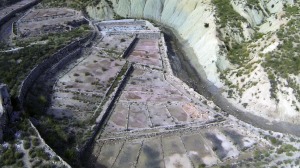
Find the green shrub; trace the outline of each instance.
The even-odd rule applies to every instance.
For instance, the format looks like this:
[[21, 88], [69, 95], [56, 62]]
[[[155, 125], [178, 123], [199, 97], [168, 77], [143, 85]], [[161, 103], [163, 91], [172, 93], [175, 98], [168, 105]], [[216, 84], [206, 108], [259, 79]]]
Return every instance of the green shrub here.
[[[1, 82], [8, 84], [12, 96], [16, 96], [19, 86], [21, 82], [31, 70], [33, 68], [47, 58], [53, 54], [59, 49], [66, 45], [72, 41], [76, 38], [85, 36], [90, 32], [80, 27], [67, 32], [58, 34], [52, 34], [46, 35], [42, 37], [38, 37], [30, 39], [20, 40], [14, 41], [17, 47], [26, 47], [16, 52], [9, 52], [0, 54], [0, 70]], [[33, 42], [39, 41], [42, 40], [49, 40], [47, 45], [38, 44], [34, 45], [29, 45]], [[21, 60], [21, 62], [17, 63], [16, 60]]]
[[24, 162], [22, 160], [18, 160], [20, 161], [17, 161], [16, 165], [18, 166], [16, 167], [24, 167]]
[[299, 14], [299, 7], [297, 6], [291, 6], [289, 5], [284, 8], [286, 12], [287, 17], [289, 17], [296, 14]]
[[288, 144], [284, 144], [279, 148], [277, 150], [277, 154], [287, 153], [288, 154], [289, 153], [298, 151], [299, 150], [292, 145]]
[[40, 140], [38, 138], [34, 138], [32, 141], [33, 146], [39, 146], [40, 144]]
[[36, 151], [35, 153], [36, 148], [34, 147], [29, 150], [29, 155], [31, 158], [35, 158], [36, 156]]
[[212, 0], [212, 2], [216, 7], [216, 12], [217, 16], [220, 20], [220, 23], [218, 23], [222, 26], [220, 27], [224, 27], [228, 24], [232, 26], [232, 27], [236, 27], [240, 28], [239, 20], [240, 21], [246, 21], [246, 19], [245, 19], [241, 16], [233, 9], [232, 5], [231, 5], [229, 0]]
[[68, 160], [72, 160], [76, 158], [77, 158], [77, 153], [75, 149], [67, 149], [64, 153], [64, 157], [68, 159]]
[[24, 153], [20, 152], [15, 152], [15, 158], [17, 159], [21, 159], [24, 155]]
[[31, 145], [30, 141], [25, 140], [23, 145], [24, 149], [28, 149], [32, 146]]
[[13, 146], [9, 146], [7, 150], [6, 148], [5, 150], [0, 157], [0, 167], [5, 166], [9, 166], [15, 164], [18, 160], [23, 158], [24, 154], [21, 152], [16, 151], [16, 148]]
[[36, 151], [37, 157], [41, 158], [45, 160], [49, 160], [50, 158], [48, 153], [46, 152], [45, 151], [43, 148], [37, 148]]

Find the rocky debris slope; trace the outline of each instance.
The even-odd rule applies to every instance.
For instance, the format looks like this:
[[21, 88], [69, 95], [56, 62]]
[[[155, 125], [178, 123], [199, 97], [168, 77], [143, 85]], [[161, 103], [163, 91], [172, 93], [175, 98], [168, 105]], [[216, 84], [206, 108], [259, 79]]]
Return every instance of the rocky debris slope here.
[[[224, 91], [223, 96], [227, 97], [231, 103], [235, 104], [240, 108], [260, 116], [273, 120], [273, 119], [295, 123], [298, 123], [300, 102], [299, 104], [299, 58], [297, 58], [297, 41], [290, 43], [291, 34], [298, 35], [297, 23], [297, 19], [299, 11], [299, 5], [292, 0], [245, 0], [241, 1], [233, 0], [203, 0], [199, 1], [193, 0], [124, 0], [120, 1], [116, 0], [103, 0], [95, 7], [89, 6], [87, 9], [88, 14], [93, 18], [97, 20], [118, 19], [123, 17], [142, 18], [152, 20], [160, 23], [174, 30], [192, 64], [200, 74], [205, 76], [212, 83]], [[282, 54], [286, 51], [294, 51], [289, 56]], [[287, 67], [292, 67], [289, 71]]]

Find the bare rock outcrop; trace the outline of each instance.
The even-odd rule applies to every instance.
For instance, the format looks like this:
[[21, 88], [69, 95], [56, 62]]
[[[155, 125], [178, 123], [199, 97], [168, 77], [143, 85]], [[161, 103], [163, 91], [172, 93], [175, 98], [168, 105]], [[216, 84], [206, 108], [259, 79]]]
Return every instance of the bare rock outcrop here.
[[2, 84], [0, 84], [0, 142], [4, 141], [3, 140], [3, 131], [4, 131], [9, 119], [9, 117], [11, 114], [13, 109], [11, 103], [10, 96], [8, 91], [8, 87], [6, 85]]

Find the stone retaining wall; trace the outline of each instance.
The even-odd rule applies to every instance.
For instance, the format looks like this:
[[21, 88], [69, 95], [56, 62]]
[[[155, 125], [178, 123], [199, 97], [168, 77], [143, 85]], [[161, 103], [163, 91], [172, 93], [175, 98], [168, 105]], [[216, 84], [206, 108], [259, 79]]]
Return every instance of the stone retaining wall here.
[[[109, 118], [111, 110], [115, 104], [115, 103], [119, 97], [123, 88], [125, 85], [127, 80], [130, 76], [133, 71], [133, 67], [132, 64], [129, 64], [127, 69], [123, 76], [123, 77], [116, 87], [116, 88], [112, 94], [106, 96], [109, 100], [107, 101], [103, 107], [103, 109], [100, 114], [96, 121], [96, 126], [94, 127], [93, 134], [90, 139], [88, 139], [81, 149], [79, 154], [81, 159], [86, 160], [84, 159], [87, 155], [87, 153], [90, 149], [95, 141], [95, 139], [99, 133], [100, 131], [106, 123]], [[109, 93], [109, 90], [114, 89], [112, 86], [108, 91]], [[111, 97], [109, 96], [112, 95]]]
[[41, 1], [42, 0], [35, 0], [23, 6], [12, 11], [4, 16], [5, 17], [0, 18], [0, 25], [4, 24], [6, 22], [12, 18], [12, 16], [13, 18], [15, 14], [27, 9], [35, 5]]
[[138, 41], [138, 38], [134, 38], [134, 39], [124, 52], [121, 57], [123, 58], [127, 58], [131, 52], [132, 52]]
[[159, 32], [153, 32], [149, 33], [138, 33], [138, 36], [137, 37], [141, 39], [160, 39], [161, 33]]
[[109, 35], [130, 35], [128, 36], [133, 35], [137, 35], [138, 38], [143, 39], [160, 39], [161, 35], [161, 32], [159, 31], [112, 31], [110, 32], [105, 32]]
[[[45, 72], [45, 70], [50, 68], [55, 64], [61, 61], [62, 60], [65, 62], [73, 58], [67, 56], [71, 54], [69, 53], [73, 51], [76, 49], [81, 48], [81, 44], [82, 44], [88, 41], [93, 35], [93, 33], [90, 33], [89, 35], [79, 40], [73, 42], [65, 47], [61, 49], [57, 52], [31, 70], [31, 71], [28, 76], [24, 79], [20, 86], [18, 97], [18, 99], [22, 107], [25, 98], [28, 91], [40, 75]], [[63, 58], [68, 57], [68, 59], [65, 59]], [[72, 56], [76, 56], [76, 53], [75, 55]]]
[[103, 21], [97, 24], [99, 26], [125, 26], [132, 25], [136, 25], [141, 26], [139, 25], [146, 26], [146, 21], [140, 20], [127, 20], [129, 21], [123, 20], [125, 21]]
[[[48, 74], [55, 74], [57, 72], [63, 69], [65, 66], [66, 65], [72, 60], [76, 59], [77, 58], [81, 55], [82, 51], [82, 48], [77, 48], [79, 49], [74, 49], [76, 50], [72, 52], [66, 56], [60, 61], [58, 63], [51, 67], [50, 71], [48, 71], [46, 76], [48, 76]], [[53, 75], [49, 75], [51, 76]]]

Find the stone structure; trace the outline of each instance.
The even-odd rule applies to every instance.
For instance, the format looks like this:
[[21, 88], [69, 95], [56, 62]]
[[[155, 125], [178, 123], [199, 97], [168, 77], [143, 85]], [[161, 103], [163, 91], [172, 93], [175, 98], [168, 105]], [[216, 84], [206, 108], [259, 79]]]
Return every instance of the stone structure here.
[[161, 32], [160, 31], [144, 30], [140, 31], [115, 31], [107, 32], [107, 34], [112, 35], [137, 35], [138, 38], [143, 39], [159, 39], [161, 35], [160, 36]]
[[127, 49], [126, 49], [122, 55], [122, 58], [127, 58], [132, 51], [136, 44], [138, 40], [138, 38], [135, 38], [131, 43]]
[[160, 39], [161, 35], [161, 32], [159, 31], [148, 31], [146, 32], [139, 32], [137, 36], [138, 38], [143, 39]]
[[97, 25], [101, 27], [102, 26], [126, 26], [131, 25], [131, 26], [135, 25], [139, 25], [146, 26], [146, 21], [144, 20], [140, 20], [128, 19], [124, 19], [126, 20], [121, 20], [107, 21], [103, 21], [97, 24]]
[[[81, 48], [81, 44], [83, 44], [89, 40], [89, 39], [94, 37], [94, 33], [90, 33], [88, 36], [74, 42], [63, 48], [50, 57], [46, 60], [45, 60], [40, 64], [35, 67], [29, 74], [22, 83], [20, 87], [18, 98], [19, 101], [22, 106], [27, 93], [30, 88], [34, 83], [39, 76], [54, 65], [62, 61], [66, 62], [67, 60], [64, 58], [68, 58], [68, 60], [72, 59], [72, 58], [77, 56], [80, 52], [81, 51], [74, 52], [76, 49]], [[61, 64], [58, 65], [61, 66]], [[59, 69], [61, 68], [56, 68]]]
[[6, 22], [12, 18], [15, 14], [27, 9], [35, 5], [41, 1], [42, 0], [25, 0], [5, 8], [1, 10], [0, 11], [0, 25], [4, 24]]
[[12, 107], [8, 90], [7, 86], [3, 84], [0, 84], [0, 144], [3, 140], [3, 132], [7, 124], [9, 117], [12, 112]]
[[[108, 121], [111, 114], [112, 113], [110, 113], [115, 103], [118, 99], [122, 91], [122, 88], [125, 87], [126, 83], [126, 82], [132, 73], [133, 71], [133, 65], [131, 64], [129, 64], [127, 69], [123, 76], [120, 78], [122, 78], [116, 87], [117, 88], [113, 88], [111, 85], [110, 87], [106, 93], [105, 97], [108, 97], [108, 101], [104, 104], [103, 109], [100, 114], [97, 118], [96, 120], [96, 124], [94, 128], [93, 135], [88, 139], [80, 150], [79, 154], [81, 159], [85, 159], [87, 153], [93, 145], [92, 145], [101, 130], [107, 121]], [[113, 92], [112, 94], [108, 95], [109, 92]]]
[[153, 26], [149, 23], [144, 20], [124, 19], [126, 20], [108, 21], [103, 21], [96, 24], [99, 30], [104, 32], [109, 35], [124, 35], [135, 36], [140, 39], [160, 39], [161, 35], [161, 31]]
[[60, 33], [68, 31], [78, 27], [84, 24], [88, 24], [88, 22], [84, 17], [81, 12], [66, 8], [49, 8], [47, 9], [32, 9], [16, 22], [17, 34], [18, 36], [23, 37], [34, 37], [42, 35], [50, 34], [51, 33]]

